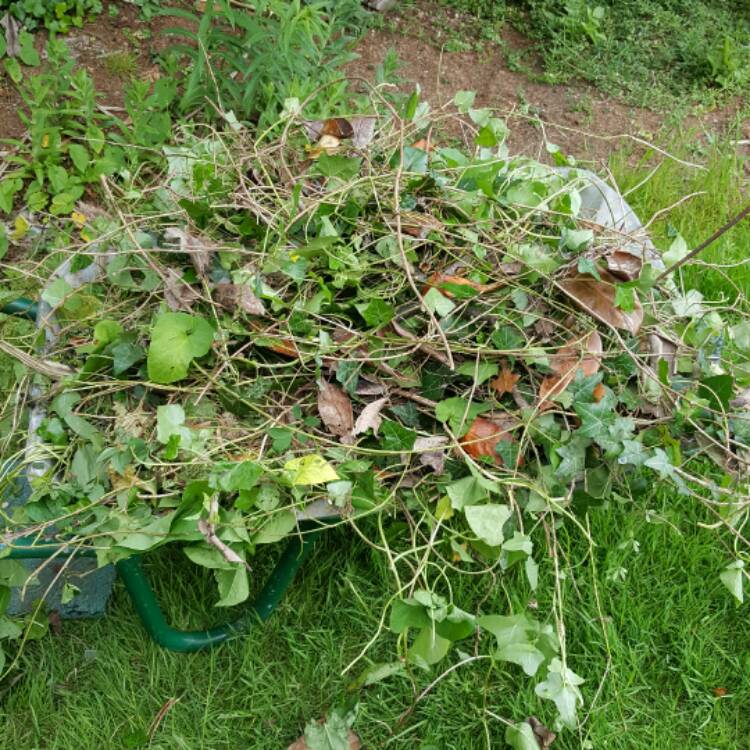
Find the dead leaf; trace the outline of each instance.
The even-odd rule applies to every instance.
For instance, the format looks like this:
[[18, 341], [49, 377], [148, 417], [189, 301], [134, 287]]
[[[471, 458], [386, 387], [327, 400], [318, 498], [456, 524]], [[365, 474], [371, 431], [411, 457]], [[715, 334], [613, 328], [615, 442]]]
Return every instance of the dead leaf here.
[[548, 750], [556, 738], [556, 734], [547, 727], [535, 716], [530, 716], [525, 720], [530, 726], [539, 745], [540, 750]]
[[444, 466], [446, 458], [446, 452], [443, 447], [450, 441], [447, 436], [435, 435], [437, 436], [418, 437], [415, 441], [413, 447], [414, 452], [418, 453], [420, 465], [430, 468], [437, 474], [442, 474], [444, 470]]
[[[361, 742], [357, 736], [353, 731], [349, 730], [348, 735], [349, 750], [361, 750], [362, 747]], [[287, 750], [310, 750], [309, 744], [307, 744], [303, 735], [297, 740], [289, 746]]]
[[319, 385], [318, 402], [318, 412], [323, 422], [331, 434], [341, 437], [350, 436], [354, 426], [352, 403], [348, 395], [338, 386], [322, 380]]
[[[303, 121], [303, 127], [308, 138], [312, 141], [320, 141], [325, 135], [339, 140], [350, 139], [354, 148], [363, 149], [373, 140], [376, 117], [364, 117], [342, 118], [332, 118], [324, 120]], [[317, 144], [322, 147], [322, 142]]]
[[448, 298], [453, 298], [454, 295], [449, 289], [443, 288], [447, 285], [468, 286], [480, 293], [486, 292], [489, 286], [455, 275], [446, 275], [439, 273], [434, 273], [427, 281], [422, 293], [425, 294], [431, 286], [438, 288], [443, 295]]
[[[554, 406], [552, 399], [562, 393], [574, 379], [578, 370], [582, 370], [584, 375], [588, 377], [595, 374], [599, 370], [603, 348], [601, 338], [597, 331], [592, 331], [585, 338], [571, 341], [550, 357], [550, 366], [555, 375], [545, 377], [541, 384], [538, 396], [538, 410], [545, 410]], [[594, 396], [598, 402], [604, 396], [604, 388], [599, 384], [594, 392]]]
[[672, 341], [657, 333], [653, 333], [648, 336], [648, 347], [651, 353], [650, 360], [651, 367], [657, 370], [659, 361], [663, 359], [667, 362], [669, 373], [673, 375], [676, 374], [678, 346]]
[[601, 383], [597, 384], [592, 393], [593, 398], [596, 402], [600, 402], [606, 394], [606, 390], [605, 386]]
[[[214, 524], [206, 519], [202, 518], [198, 520], [197, 526], [199, 531], [204, 537], [206, 542], [217, 549], [222, 555], [227, 562], [244, 565], [248, 571], [252, 570], [249, 564], [244, 561], [240, 556], [218, 537], [216, 533], [216, 528]], [[218, 503], [218, 498], [215, 494], [210, 503], [209, 511], [212, 516], [217, 517], [219, 512]]]
[[[441, 231], [444, 227], [443, 223], [431, 215], [412, 211], [401, 211], [401, 228], [402, 232], [415, 238], [422, 239], [426, 238], [429, 232], [434, 231]], [[390, 219], [389, 224], [395, 230], [397, 226], [395, 219]]]
[[605, 272], [601, 272], [602, 281], [598, 281], [588, 275], [581, 275], [558, 282], [559, 288], [584, 310], [602, 322], [612, 327], [626, 330], [635, 336], [638, 332], [644, 317], [642, 306], [636, 296], [634, 303], [634, 309], [630, 312], [624, 312], [615, 306], [615, 279]]
[[355, 391], [357, 395], [364, 396], [370, 396], [381, 395], [385, 389], [383, 385], [379, 383], [368, 381], [360, 375]]
[[50, 610], [47, 614], [48, 621], [50, 630], [54, 636], [59, 636], [62, 634], [63, 628], [61, 617], [58, 610]]
[[617, 250], [606, 256], [607, 267], [610, 273], [619, 279], [626, 281], [632, 281], [640, 277], [641, 271], [643, 266], [643, 262], [641, 258], [628, 252], [620, 250]]
[[388, 401], [388, 397], [383, 397], [366, 405], [358, 417], [353, 428], [352, 435], [354, 436], [365, 433], [368, 429], [372, 429], [374, 435], [377, 435], [378, 430], [382, 420], [380, 413]]
[[192, 263], [198, 275], [205, 278], [209, 270], [213, 254], [216, 248], [211, 244], [199, 237], [191, 234], [184, 230], [176, 227], [170, 227], [165, 230], [164, 235], [165, 239], [178, 241], [179, 245], [179, 252], [189, 255]]
[[424, 139], [421, 139], [413, 143], [411, 147], [415, 149], [419, 149], [429, 153], [435, 149], [435, 145], [428, 140]]
[[5, 31], [6, 55], [9, 57], [17, 57], [20, 53], [19, 33], [21, 29], [21, 24], [15, 17], [10, 15], [10, 13], [6, 13], [0, 21], [0, 27]]
[[182, 276], [173, 268], [167, 267], [165, 277], [165, 287], [164, 298], [170, 310], [190, 312], [194, 303], [201, 297], [190, 285], [183, 281]]
[[246, 284], [235, 284], [224, 282], [216, 285], [214, 292], [214, 300], [221, 306], [232, 312], [239, 310], [252, 315], [261, 316], [265, 315], [265, 309], [263, 303], [251, 290]]
[[718, 687], [713, 689], [713, 693], [717, 698], [721, 698], [726, 696], [728, 693], [727, 689], [723, 687]]
[[499, 397], [507, 393], [512, 393], [513, 389], [520, 378], [520, 375], [514, 373], [504, 365], [503, 366], [500, 373], [497, 377], [490, 381], [490, 387], [496, 392]]
[[497, 465], [504, 465], [501, 457], [495, 450], [499, 442], [513, 442], [514, 438], [510, 430], [515, 426], [516, 422], [509, 418], [500, 418], [488, 419], [481, 417], [477, 417], [460, 441], [467, 453], [474, 458], [479, 458], [485, 456], [492, 458]]

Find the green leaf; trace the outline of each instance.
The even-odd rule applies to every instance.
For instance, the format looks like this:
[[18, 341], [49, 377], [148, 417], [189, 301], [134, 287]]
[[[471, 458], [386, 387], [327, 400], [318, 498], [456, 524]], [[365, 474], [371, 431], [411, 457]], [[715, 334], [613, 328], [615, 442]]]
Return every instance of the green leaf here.
[[20, 84], [23, 79], [23, 73], [20, 64], [16, 58], [8, 58], [4, 60], [4, 67], [8, 75], [15, 84]]
[[493, 547], [501, 545], [504, 539], [503, 530], [504, 523], [511, 517], [511, 512], [508, 506], [499, 504], [488, 504], [486, 505], [470, 505], [465, 507], [464, 511], [469, 527], [485, 543]]
[[578, 686], [585, 681], [569, 669], [563, 666], [559, 659], [555, 657], [550, 664], [546, 680], [536, 686], [535, 692], [539, 697], [553, 701], [557, 708], [561, 722], [568, 728], [572, 730], [576, 729], [576, 717], [577, 707], [583, 704], [583, 699]]
[[522, 722], [517, 724], [507, 726], [505, 734], [505, 740], [512, 750], [539, 750], [539, 746], [534, 733], [530, 725], [526, 722]]
[[286, 462], [283, 468], [288, 481], [293, 485], [311, 485], [324, 484], [340, 479], [332, 465], [319, 454], [309, 454], [304, 456], [292, 459]]
[[85, 172], [89, 164], [89, 156], [87, 151], [81, 144], [71, 144], [68, 148], [68, 152], [74, 165], [78, 171], [82, 173]]
[[499, 370], [498, 365], [485, 362], [476, 363], [471, 361], [468, 361], [461, 364], [456, 371], [459, 374], [473, 378], [476, 384], [480, 385], [498, 374]]
[[461, 114], [466, 114], [473, 106], [476, 95], [474, 91], [463, 90], [457, 92], [454, 96], [453, 102]]
[[72, 294], [73, 288], [64, 278], [58, 277], [51, 283], [46, 286], [42, 292], [41, 296], [42, 300], [54, 308], [63, 303], [68, 296]]
[[631, 312], [635, 309], [636, 297], [635, 290], [631, 285], [618, 283], [615, 286], [615, 298], [614, 302], [615, 306], [624, 312]]
[[178, 404], [171, 404], [167, 405], [160, 405], [157, 409], [157, 440], [163, 444], [167, 444], [173, 436], [179, 437], [179, 443], [185, 447], [189, 446], [192, 434], [190, 429], [184, 426], [185, 418], [185, 413], [183, 407]]
[[588, 274], [601, 282], [601, 277], [595, 261], [586, 257], [581, 257], [578, 261], [577, 269], [579, 273]]
[[665, 265], [668, 268], [672, 266], [686, 256], [689, 251], [686, 243], [683, 237], [679, 233], [674, 239], [669, 248], [663, 255], [662, 258]]
[[172, 383], [185, 378], [193, 359], [204, 356], [209, 352], [214, 335], [214, 330], [204, 318], [179, 312], [177, 313], [164, 313], [158, 317], [151, 333], [151, 340], [147, 357], [148, 377], [152, 382], [164, 384]]
[[428, 626], [431, 621], [423, 605], [412, 601], [400, 600], [396, 600], [392, 605], [390, 617], [390, 629], [393, 633], [400, 634], [409, 627], [418, 628], [423, 628]]
[[674, 470], [675, 468], [666, 452], [659, 448], [655, 448], [652, 456], [644, 461], [644, 465], [656, 471], [663, 480], [674, 476]]
[[230, 492], [234, 492], [242, 490], [249, 490], [256, 486], [258, 481], [265, 471], [260, 464], [250, 460], [237, 463], [225, 477], [221, 480], [221, 488], [225, 491]]
[[521, 667], [525, 674], [529, 676], [534, 676], [545, 659], [544, 655], [531, 643], [510, 643], [498, 649], [495, 653], [495, 658], [499, 660], [514, 663]]
[[745, 351], [750, 350], [750, 322], [747, 321], [733, 326], [730, 329], [731, 336], [736, 346]]
[[41, 61], [39, 54], [34, 47], [34, 36], [23, 29], [18, 35], [19, 49], [19, 58], [25, 65], [33, 67], [39, 66]]
[[699, 396], [707, 399], [711, 407], [716, 410], [726, 412], [729, 408], [729, 404], [733, 397], [734, 393], [734, 381], [731, 375], [725, 374], [701, 379], [698, 391]]
[[225, 607], [234, 606], [243, 602], [249, 597], [249, 585], [248, 581], [247, 570], [244, 565], [237, 564], [231, 570], [215, 570], [214, 573], [219, 589], [220, 598], [216, 605], [218, 607]]
[[424, 305], [427, 309], [441, 317], [447, 316], [456, 306], [454, 302], [444, 295], [435, 287], [431, 287], [423, 298]]
[[316, 162], [318, 171], [322, 175], [326, 177], [335, 177], [345, 181], [351, 180], [359, 172], [362, 161], [361, 157], [347, 157], [337, 154], [331, 155], [327, 153], [323, 153]]
[[530, 643], [530, 635], [535, 631], [535, 624], [524, 615], [486, 615], [478, 618], [478, 624], [485, 630], [491, 633], [496, 638], [498, 650], [510, 644]]
[[369, 327], [378, 328], [386, 324], [391, 321], [395, 314], [395, 308], [390, 304], [380, 299], [375, 298], [364, 304], [359, 304], [355, 306]]
[[444, 658], [451, 646], [451, 641], [438, 635], [430, 625], [422, 629], [418, 634], [408, 651], [409, 660], [414, 662], [421, 666], [430, 666], [436, 664]]
[[581, 435], [574, 435], [568, 442], [561, 446], [555, 448], [555, 452], [563, 459], [557, 468], [557, 475], [560, 480], [565, 481], [573, 478], [585, 468], [586, 450], [591, 441]]
[[52, 408], [63, 420], [72, 431], [92, 444], [97, 451], [103, 448], [103, 438], [98, 429], [88, 421], [72, 412], [73, 407], [81, 400], [80, 394], [75, 392], [64, 392], [55, 398], [52, 403]]
[[340, 709], [335, 709], [327, 715], [325, 722], [321, 723], [312, 720], [306, 725], [304, 735], [304, 746], [309, 750], [350, 750], [349, 730], [354, 719], [354, 715], [345, 716]]
[[289, 510], [274, 513], [270, 518], [253, 538], [253, 542], [257, 544], [266, 544], [278, 542], [289, 534], [296, 526], [296, 517], [294, 512]]
[[579, 230], [564, 228], [561, 234], [560, 244], [562, 248], [571, 250], [575, 252], [582, 249], [593, 241], [594, 236], [592, 229], [581, 229]]
[[7, 253], [9, 246], [7, 230], [4, 224], [0, 224], [0, 261], [4, 258]]
[[618, 463], [625, 465], [632, 465], [638, 467], [642, 466], [645, 462], [648, 454], [641, 442], [634, 440], [623, 440], [623, 450], [618, 457]]
[[451, 501], [452, 508], [457, 509], [462, 509], [466, 506], [481, 503], [489, 497], [489, 493], [498, 491], [497, 486], [482, 477], [471, 475], [457, 481], [446, 487], [446, 491]]
[[21, 628], [14, 622], [8, 618], [0, 615], [0, 640], [7, 639], [15, 639], [21, 636], [23, 632]]
[[476, 417], [492, 408], [491, 404], [469, 402], [466, 398], [454, 397], [448, 399], [438, 402], [435, 408], [436, 418], [442, 422], [448, 422], [450, 429], [459, 437], [463, 436], [476, 418]]
[[727, 566], [720, 574], [720, 580], [741, 605], [744, 600], [743, 586], [744, 574], [744, 561], [738, 559]]
[[383, 449], [391, 451], [411, 451], [417, 437], [417, 433], [392, 420], [385, 419], [380, 427], [381, 441], [381, 445]]

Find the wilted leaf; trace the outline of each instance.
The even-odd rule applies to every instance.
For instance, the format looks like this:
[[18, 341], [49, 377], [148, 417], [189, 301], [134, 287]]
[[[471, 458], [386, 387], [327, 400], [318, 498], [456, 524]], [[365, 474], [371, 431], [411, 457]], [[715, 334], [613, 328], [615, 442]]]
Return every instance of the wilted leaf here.
[[610, 273], [617, 278], [626, 281], [632, 281], [639, 278], [643, 265], [643, 261], [640, 257], [625, 251], [617, 250], [607, 256], [606, 257], [607, 266]]
[[553, 701], [558, 709], [560, 719], [563, 724], [571, 730], [575, 729], [577, 708], [583, 704], [583, 698], [578, 686], [585, 681], [561, 663], [560, 659], [556, 658], [550, 663], [546, 680], [536, 685], [535, 692], [539, 697]]
[[516, 425], [515, 420], [508, 418], [500, 418], [486, 419], [478, 416], [471, 424], [469, 429], [460, 441], [466, 453], [476, 459], [484, 456], [492, 458], [496, 464], [503, 465], [503, 461], [496, 449], [500, 442], [513, 442], [514, 438], [510, 430]]
[[579, 276], [562, 280], [558, 283], [560, 288], [584, 310], [602, 322], [610, 326], [629, 331], [633, 336], [637, 334], [643, 321], [643, 310], [639, 300], [635, 297], [633, 310], [628, 312], [618, 309], [615, 304], [616, 290], [613, 276], [602, 272], [602, 280], [598, 281], [589, 276]]
[[318, 454], [310, 454], [290, 460], [285, 463], [283, 468], [286, 475], [291, 484], [300, 486], [309, 485], [324, 484], [340, 479], [332, 465]]
[[246, 284], [235, 284], [224, 282], [216, 285], [213, 296], [216, 302], [221, 306], [232, 312], [239, 310], [252, 315], [261, 316], [265, 314], [265, 309], [263, 303], [252, 291]]
[[179, 252], [189, 255], [195, 269], [199, 276], [206, 277], [208, 273], [215, 248], [216, 247], [197, 236], [193, 235], [182, 229], [174, 227], [170, 227], [165, 230], [164, 235], [165, 239], [178, 241], [179, 245]]
[[[402, 232], [416, 238], [423, 239], [432, 231], [441, 232], [444, 227], [443, 223], [431, 215], [412, 211], [401, 211], [401, 228]], [[397, 226], [395, 219], [389, 219], [390, 226], [395, 230]]]
[[514, 373], [504, 365], [501, 370], [500, 374], [494, 379], [490, 383], [491, 388], [496, 392], [498, 396], [502, 396], [505, 394], [512, 393], [513, 389], [520, 378], [520, 375]]
[[448, 442], [447, 436], [430, 436], [426, 437], [419, 437], [414, 441], [413, 450], [418, 453], [419, 463], [424, 466], [432, 468], [435, 473], [439, 474], [443, 473], [446, 456], [445, 451], [443, 448]]
[[188, 284], [183, 281], [181, 275], [174, 269], [170, 267], [166, 269], [164, 298], [169, 308], [173, 311], [178, 311], [191, 312], [193, 303], [199, 299], [200, 295]]
[[351, 435], [354, 425], [352, 404], [348, 395], [337, 385], [323, 381], [319, 384], [318, 403], [318, 412], [323, 422], [331, 434], [341, 437]]
[[368, 429], [372, 429], [374, 435], [376, 436], [382, 420], [380, 413], [388, 401], [388, 397], [384, 397], [366, 405], [358, 417], [354, 425], [353, 432], [354, 436], [365, 433]]
[[556, 734], [553, 732], [535, 716], [529, 716], [526, 721], [531, 727], [541, 750], [548, 750], [556, 738]]
[[325, 120], [316, 120], [302, 122], [307, 136], [312, 141], [317, 141], [324, 136], [328, 136], [338, 139], [351, 139], [354, 148], [361, 149], [366, 147], [373, 140], [376, 117], [356, 117], [354, 118], [332, 118]]
[[490, 286], [473, 281], [469, 279], [454, 275], [449, 275], [438, 273], [434, 273], [427, 281], [425, 286], [422, 291], [423, 295], [430, 287], [436, 287], [445, 297], [452, 298], [458, 295], [450, 289], [451, 286], [466, 287], [474, 290], [478, 293], [485, 292]]
[[[582, 370], [584, 375], [588, 377], [594, 374], [599, 370], [601, 357], [603, 349], [601, 339], [597, 331], [592, 331], [587, 337], [572, 341], [563, 347], [555, 354], [549, 357], [549, 363], [554, 375], [544, 378], [541, 384], [538, 396], [538, 409], [543, 410], [553, 407], [552, 399], [562, 393], [574, 379], [578, 370]], [[597, 401], [603, 396], [603, 389], [598, 394], [594, 394]]]
[[535, 736], [531, 727], [527, 722], [508, 725], [505, 734], [505, 741], [512, 750], [540, 750]]
[[508, 506], [500, 504], [486, 504], [484, 505], [469, 505], [464, 508], [466, 519], [472, 531], [484, 542], [490, 546], [500, 546], [504, 540], [503, 527], [505, 523], [511, 516], [511, 512]]

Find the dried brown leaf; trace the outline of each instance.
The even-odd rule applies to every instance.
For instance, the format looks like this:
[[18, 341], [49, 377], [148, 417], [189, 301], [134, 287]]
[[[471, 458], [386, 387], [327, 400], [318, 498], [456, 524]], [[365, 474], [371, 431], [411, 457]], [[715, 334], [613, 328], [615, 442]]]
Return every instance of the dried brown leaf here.
[[526, 721], [530, 726], [539, 745], [540, 750], [548, 750], [556, 738], [556, 734], [547, 727], [535, 716], [529, 716]]
[[[401, 228], [402, 232], [416, 238], [421, 239], [425, 239], [430, 231], [441, 231], [444, 227], [443, 222], [428, 214], [421, 213], [414, 211], [403, 211], [401, 214]], [[391, 219], [389, 223], [394, 230], [397, 225], [395, 219]]]
[[643, 261], [640, 257], [625, 251], [617, 250], [606, 256], [607, 267], [610, 273], [619, 279], [626, 281], [632, 281], [639, 278], [643, 265]]
[[366, 405], [358, 416], [353, 428], [353, 436], [365, 433], [368, 429], [372, 429], [374, 435], [377, 435], [378, 430], [382, 420], [380, 413], [388, 401], [388, 397], [383, 397]]
[[[545, 410], [554, 406], [552, 399], [562, 393], [574, 379], [578, 370], [582, 369], [584, 376], [591, 376], [599, 370], [603, 348], [601, 338], [597, 331], [592, 331], [585, 338], [571, 341], [550, 357], [550, 366], [555, 375], [545, 377], [541, 384], [538, 396], [538, 410]], [[603, 396], [603, 390], [601, 395], [597, 400]]]
[[443, 288], [445, 285], [468, 286], [480, 293], [487, 291], [488, 286], [457, 275], [448, 275], [440, 273], [434, 273], [427, 281], [422, 293], [426, 293], [432, 287], [437, 287], [446, 298], [451, 298], [455, 295], [448, 289]]
[[603, 272], [601, 282], [588, 275], [581, 275], [563, 280], [558, 283], [560, 288], [566, 294], [584, 310], [602, 322], [612, 327], [626, 330], [636, 336], [643, 321], [643, 308], [636, 297], [633, 311], [625, 312], [615, 306], [615, 291], [614, 278]]
[[209, 270], [213, 254], [217, 248], [202, 238], [177, 227], [171, 227], [165, 230], [164, 235], [165, 239], [178, 241], [179, 247], [179, 252], [189, 255], [192, 263], [199, 276], [206, 277]]
[[[325, 120], [303, 121], [303, 127], [308, 138], [312, 141], [317, 141], [327, 136], [338, 140], [351, 139], [353, 146], [359, 150], [369, 145], [374, 136], [375, 117], [355, 117], [353, 118], [332, 118]], [[319, 147], [324, 145], [318, 142]]]
[[443, 473], [446, 456], [446, 452], [444, 448], [450, 440], [445, 436], [435, 435], [437, 436], [418, 437], [415, 441], [413, 447], [414, 452], [418, 453], [419, 461], [421, 465], [432, 469], [435, 473], [439, 474]]
[[465, 451], [473, 458], [490, 457], [498, 465], [503, 465], [503, 461], [496, 451], [496, 447], [499, 442], [513, 442], [515, 439], [512, 434], [511, 430], [516, 424], [515, 420], [508, 418], [500, 418], [488, 419], [481, 417], [477, 417], [460, 441]]
[[520, 378], [520, 375], [514, 373], [504, 365], [502, 368], [500, 373], [497, 377], [490, 381], [491, 388], [496, 392], [498, 396], [502, 396], [507, 393], [512, 393], [513, 389]]
[[[348, 733], [349, 750], [361, 750], [362, 747], [361, 742], [357, 736], [353, 731], [349, 730]], [[289, 746], [287, 750], [309, 750], [309, 745], [307, 744], [303, 735], [297, 740]]]
[[341, 437], [350, 436], [354, 426], [352, 403], [348, 395], [337, 385], [322, 381], [319, 385], [318, 402], [318, 412], [323, 422], [331, 434]]
[[232, 312], [239, 310], [252, 315], [261, 316], [265, 315], [265, 309], [263, 303], [251, 290], [246, 284], [235, 284], [224, 282], [216, 285], [213, 296], [216, 302], [221, 306]]
[[170, 310], [190, 312], [194, 303], [201, 297], [190, 285], [183, 281], [182, 277], [174, 268], [168, 267], [165, 273], [165, 285], [164, 298]]

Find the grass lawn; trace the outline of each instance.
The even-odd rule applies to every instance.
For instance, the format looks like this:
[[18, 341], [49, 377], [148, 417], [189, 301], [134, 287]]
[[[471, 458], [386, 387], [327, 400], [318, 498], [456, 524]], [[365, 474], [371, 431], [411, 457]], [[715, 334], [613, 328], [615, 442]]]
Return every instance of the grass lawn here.
[[[345, 529], [332, 532], [316, 551], [279, 610], [264, 627], [214, 651], [190, 655], [168, 653], [147, 640], [123, 589], [118, 586], [106, 620], [64, 624], [64, 634], [29, 645], [3, 695], [2, 748], [85, 749], [143, 747], [166, 749], [283, 748], [297, 736], [305, 722], [346, 699], [348, 682], [368, 662], [362, 662], [345, 677], [341, 673], [368, 641], [387, 602], [388, 573], [381, 559]], [[750, 714], [750, 627], [745, 608], [736, 608], [716, 576], [725, 559], [712, 532], [696, 527], [697, 515], [693, 502], [670, 495], [655, 495], [632, 503], [591, 512], [591, 532], [598, 545], [591, 553], [581, 534], [562, 531], [561, 543], [571, 564], [564, 587], [570, 663], [587, 678], [581, 734], [564, 733], [554, 748], [705, 748], [740, 748]], [[414, 686], [402, 676], [364, 690], [355, 728], [368, 748], [465, 748], [503, 747], [504, 724], [492, 715], [519, 720], [531, 712], [544, 719], [551, 711], [534, 696], [521, 673], [480, 661], [457, 669], [440, 682], [400, 726], [399, 716], [434, 676], [418, 675]], [[167, 553], [152, 556], [149, 571], [175, 625], [199, 627], [213, 588], [211, 578], [192, 575], [179, 556]], [[523, 606], [515, 593], [521, 586], [497, 584], [464, 585], [458, 600], [488, 598], [487, 607]], [[391, 660], [396, 636], [385, 635], [370, 657]], [[177, 699], [148, 743], [143, 741], [154, 718], [168, 699]], [[539, 600], [540, 612], [551, 603]]]

